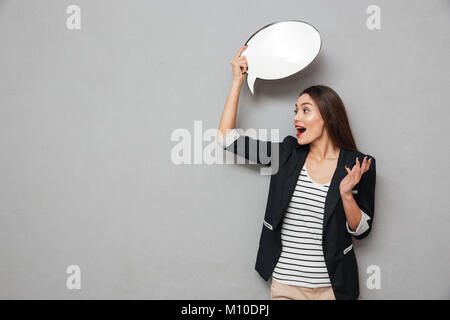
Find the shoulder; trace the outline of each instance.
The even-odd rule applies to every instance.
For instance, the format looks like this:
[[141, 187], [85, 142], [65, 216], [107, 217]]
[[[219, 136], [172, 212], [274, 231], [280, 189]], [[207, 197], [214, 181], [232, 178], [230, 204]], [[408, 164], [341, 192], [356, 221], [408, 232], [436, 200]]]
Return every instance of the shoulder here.
[[[298, 140], [296, 137], [288, 135], [289, 136], [284, 137], [283, 141], [282, 142], [283, 147], [287, 149], [292, 149], [298, 147], [299, 147]], [[300, 147], [305, 147], [302, 145], [300, 145]]]
[[284, 137], [283, 142], [284, 145], [289, 146], [294, 146], [294, 142], [297, 143], [296, 139], [292, 136], [288, 135], [289, 136]]

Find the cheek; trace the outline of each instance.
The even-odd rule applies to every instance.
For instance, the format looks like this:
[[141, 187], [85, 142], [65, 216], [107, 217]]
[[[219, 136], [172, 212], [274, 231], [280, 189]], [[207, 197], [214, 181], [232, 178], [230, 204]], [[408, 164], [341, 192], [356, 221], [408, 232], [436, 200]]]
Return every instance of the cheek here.
[[319, 116], [316, 114], [312, 114], [307, 117], [306, 116], [305, 122], [306, 126], [314, 129], [314, 131], [321, 131], [321, 129], [323, 126], [323, 121], [320, 116]]
[[321, 135], [323, 131], [324, 125], [322, 118], [317, 116], [318, 115], [310, 115], [312, 116], [308, 117], [307, 122], [305, 121], [306, 124], [309, 129], [307, 130], [311, 129], [310, 132], [313, 136], [319, 136]]

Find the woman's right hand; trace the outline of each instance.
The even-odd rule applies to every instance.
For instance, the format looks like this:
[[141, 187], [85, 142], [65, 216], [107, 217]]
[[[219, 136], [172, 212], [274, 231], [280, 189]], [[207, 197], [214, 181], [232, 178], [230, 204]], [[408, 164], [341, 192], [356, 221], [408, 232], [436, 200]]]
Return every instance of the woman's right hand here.
[[234, 80], [242, 83], [246, 76], [248, 67], [246, 57], [244, 56], [241, 57], [242, 52], [249, 46], [245, 45], [238, 50], [235, 57], [234, 58], [231, 62]]

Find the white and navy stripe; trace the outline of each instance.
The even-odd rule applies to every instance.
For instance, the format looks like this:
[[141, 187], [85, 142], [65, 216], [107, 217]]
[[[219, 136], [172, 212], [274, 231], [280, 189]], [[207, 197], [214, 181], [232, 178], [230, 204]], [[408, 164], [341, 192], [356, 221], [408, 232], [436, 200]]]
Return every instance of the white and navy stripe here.
[[330, 280], [324, 258], [322, 246], [322, 232], [325, 202], [326, 197], [329, 187], [329, 183], [323, 184], [318, 184], [311, 179], [304, 165], [300, 174], [293, 194], [286, 210], [281, 227], [282, 250], [281, 255], [273, 272], [272, 277], [277, 281], [286, 284], [309, 287], [316, 287], [331, 286]]

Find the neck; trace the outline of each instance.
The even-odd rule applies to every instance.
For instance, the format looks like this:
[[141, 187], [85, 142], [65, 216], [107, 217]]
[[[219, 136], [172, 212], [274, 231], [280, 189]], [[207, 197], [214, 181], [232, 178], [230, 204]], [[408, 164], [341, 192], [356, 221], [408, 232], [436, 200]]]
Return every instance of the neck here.
[[311, 143], [310, 144], [310, 150], [308, 156], [319, 162], [323, 161], [324, 160], [335, 160], [339, 157], [340, 148], [334, 147], [330, 140], [328, 138], [327, 141], [315, 141]]

